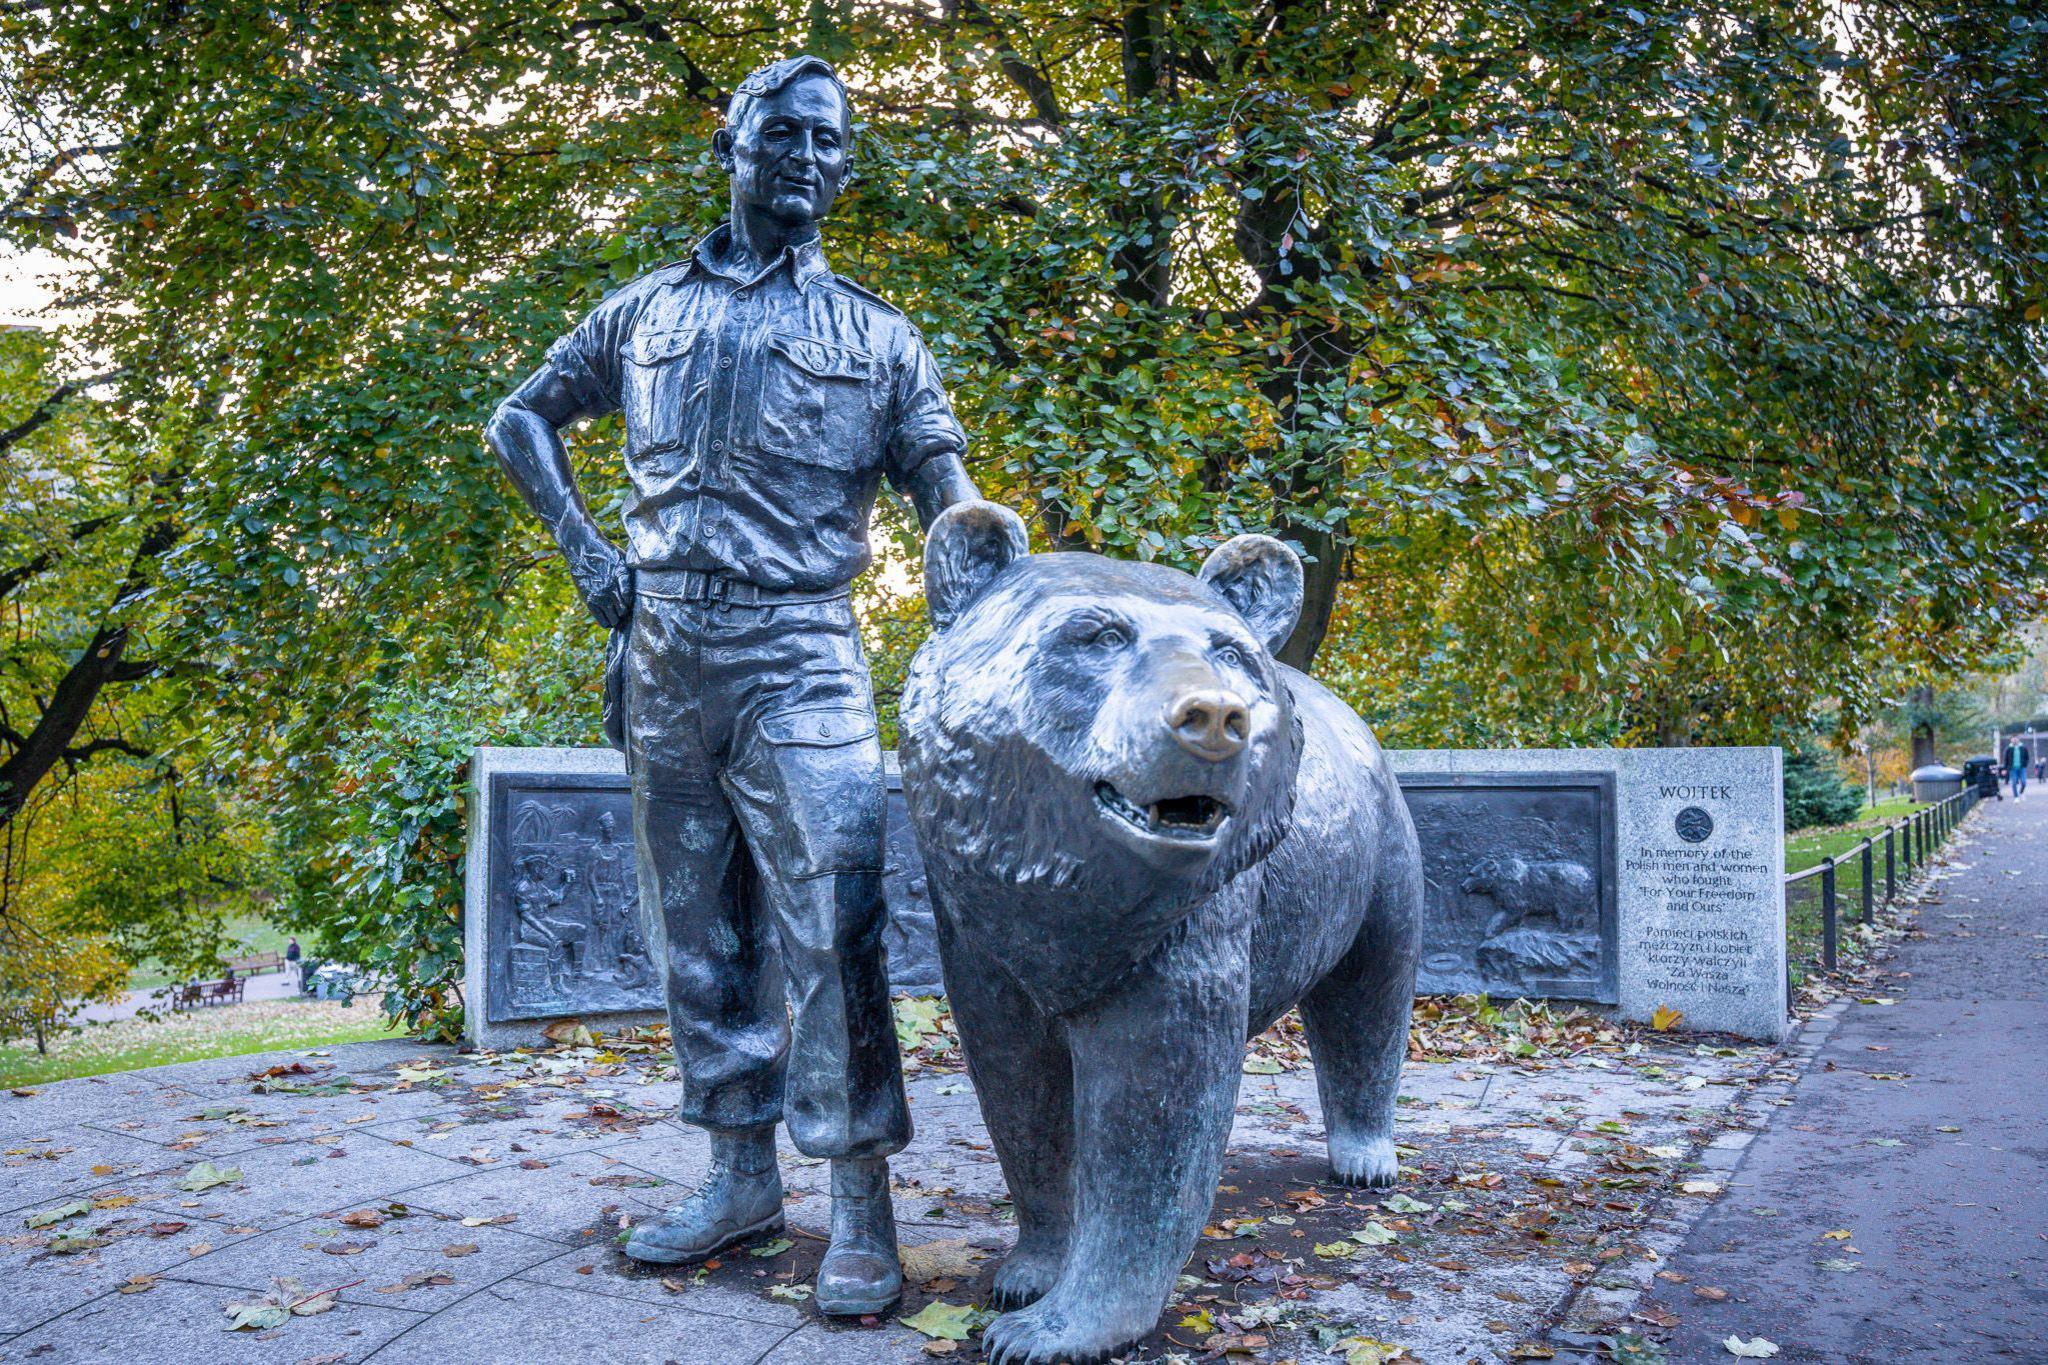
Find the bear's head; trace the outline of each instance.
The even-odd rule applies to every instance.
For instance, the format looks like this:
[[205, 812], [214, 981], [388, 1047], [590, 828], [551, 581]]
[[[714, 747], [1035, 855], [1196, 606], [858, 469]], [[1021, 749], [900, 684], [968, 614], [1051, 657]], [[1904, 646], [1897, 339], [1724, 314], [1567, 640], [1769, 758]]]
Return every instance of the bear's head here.
[[926, 593], [936, 632], [915, 658], [901, 709], [904, 785], [922, 850], [935, 875], [1000, 890], [1015, 911], [1020, 896], [1060, 923], [1033, 925], [1038, 943], [1060, 928], [1136, 935], [1163, 927], [1269, 853], [1285, 835], [1294, 800], [1301, 737], [1286, 682], [1271, 653], [1291, 630], [1302, 603], [1302, 568], [1296, 553], [1267, 536], [1238, 536], [1213, 552], [1198, 575], [1086, 553], [1028, 554], [1022, 521], [996, 504], [971, 501], [949, 508], [932, 526], [926, 548]]
[[1461, 891], [1470, 894], [1491, 894], [1502, 879], [1502, 864], [1498, 857], [1489, 856], [1475, 863], [1459, 887]]

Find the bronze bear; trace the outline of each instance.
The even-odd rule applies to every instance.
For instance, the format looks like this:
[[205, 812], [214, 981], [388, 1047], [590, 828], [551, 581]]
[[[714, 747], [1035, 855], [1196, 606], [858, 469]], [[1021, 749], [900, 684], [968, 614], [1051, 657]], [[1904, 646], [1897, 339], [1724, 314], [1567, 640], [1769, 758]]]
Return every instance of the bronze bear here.
[[1245, 1041], [1298, 1003], [1314, 1056], [1331, 1163], [1340, 1181], [1385, 1187], [1397, 1177], [1392, 1123], [1419, 950], [1422, 877], [1415, 831], [1396, 782], [1371, 731], [1330, 691], [1271, 657], [1301, 610], [1301, 561], [1276, 539], [1242, 535], [1217, 548], [1198, 575], [1084, 553], [1028, 554], [1023, 523], [994, 503], [952, 506], [930, 529], [925, 588], [936, 632], [915, 657], [901, 708], [901, 757], [910, 818], [929, 870], [945, 978], [976, 1092], [1016, 1208], [1019, 1241], [995, 1278], [1001, 1317], [987, 1329], [988, 1358], [1001, 1362], [1102, 1361], [1153, 1328], [1211, 1207], [1237, 1100]]

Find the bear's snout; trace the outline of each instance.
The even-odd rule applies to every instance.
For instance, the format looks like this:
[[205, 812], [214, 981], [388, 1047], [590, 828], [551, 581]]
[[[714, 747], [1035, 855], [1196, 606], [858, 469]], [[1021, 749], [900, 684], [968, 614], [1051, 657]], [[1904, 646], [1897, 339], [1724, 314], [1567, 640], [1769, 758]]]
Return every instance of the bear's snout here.
[[1165, 722], [1178, 744], [1189, 753], [1204, 760], [1219, 762], [1236, 756], [1245, 747], [1250, 723], [1250, 712], [1248, 704], [1234, 692], [1222, 687], [1181, 691], [1168, 702], [1165, 712]]

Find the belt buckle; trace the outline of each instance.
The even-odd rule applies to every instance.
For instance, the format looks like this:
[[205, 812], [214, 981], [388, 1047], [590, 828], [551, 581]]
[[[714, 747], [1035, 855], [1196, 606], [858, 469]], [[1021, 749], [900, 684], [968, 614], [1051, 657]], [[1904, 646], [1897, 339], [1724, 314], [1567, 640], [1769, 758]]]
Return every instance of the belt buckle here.
[[717, 575], [705, 574], [706, 597], [712, 604], [714, 611], [724, 611], [732, 605], [732, 594], [733, 580]]

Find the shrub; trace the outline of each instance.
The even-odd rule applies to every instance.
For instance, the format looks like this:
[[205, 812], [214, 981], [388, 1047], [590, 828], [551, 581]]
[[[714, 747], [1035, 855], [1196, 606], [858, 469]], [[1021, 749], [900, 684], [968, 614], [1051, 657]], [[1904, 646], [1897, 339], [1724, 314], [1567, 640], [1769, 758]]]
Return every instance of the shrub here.
[[1863, 809], [1864, 789], [1846, 781], [1836, 763], [1811, 736], [1802, 736], [1786, 747], [1783, 778], [1785, 828], [1789, 831], [1844, 824], [1855, 819]]
[[322, 816], [298, 822], [291, 837], [301, 878], [294, 920], [315, 932], [322, 952], [371, 971], [387, 982], [384, 1010], [393, 1022], [431, 1040], [459, 1038], [463, 1024], [462, 969], [463, 864], [471, 787], [467, 764], [477, 745], [601, 745], [597, 681], [601, 675], [601, 639], [578, 622], [509, 667], [482, 660], [457, 678], [402, 683], [376, 702], [368, 722], [339, 741], [331, 807]]

